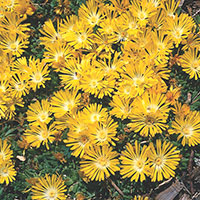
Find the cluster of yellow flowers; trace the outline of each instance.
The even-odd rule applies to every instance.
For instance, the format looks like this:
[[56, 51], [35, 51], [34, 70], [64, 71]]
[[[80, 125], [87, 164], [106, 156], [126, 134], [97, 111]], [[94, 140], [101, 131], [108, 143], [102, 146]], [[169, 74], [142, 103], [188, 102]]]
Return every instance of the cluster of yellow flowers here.
[[31, 24], [23, 23], [27, 16], [33, 14], [34, 8], [29, 0], [16, 1], [12, 0], [5, 1], [0, 1], [0, 62], [1, 66], [0, 71], [1, 76], [0, 77], [0, 118], [11, 119], [15, 113], [15, 105], [23, 106], [23, 101], [22, 96], [26, 95], [30, 89], [35, 89], [38, 85], [37, 79], [38, 67], [41, 72], [41, 67], [39, 66], [39, 62], [32, 58], [29, 59], [29, 64], [28, 66], [26, 58], [21, 56], [25, 50], [28, 46], [29, 42], [28, 40], [30, 36], [29, 34], [30, 28], [27, 27]]
[[[22, 23], [33, 7], [29, 6], [22, 17], [19, 7], [21, 0], [3, 10], [3, 16], [0, 20], [0, 49], [1, 53], [0, 60], [1, 64], [0, 91], [0, 118], [9, 119], [13, 117], [16, 105], [23, 106], [23, 96], [27, 95], [31, 89], [35, 92], [40, 86], [45, 87], [45, 81], [50, 79], [48, 76], [50, 67], [59, 75], [61, 82], [60, 89], [47, 99], [37, 100], [30, 104], [26, 113], [29, 126], [25, 131], [23, 138], [30, 146], [38, 148], [43, 144], [49, 150], [49, 143], [60, 141], [64, 130], [69, 129], [67, 137], [64, 141], [70, 148], [74, 157], [81, 157], [80, 170], [91, 180], [101, 181], [119, 171], [123, 178], [129, 177], [133, 181], [144, 181], [148, 175], [153, 182], [169, 178], [175, 176], [175, 171], [180, 159], [180, 152], [168, 141], [156, 140], [156, 144], [150, 141], [148, 145], [140, 145], [138, 140], [131, 138], [134, 144], [128, 143], [118, 159], [119, 153], [115, 150], [119, 139], [117, 135], [118, 124], [115, 119], [128, 120], [127, 129], [142, 137], [148, 137], [149, 141], [157, 134], [178, 134], [178, 140], [182, 138], [182, 145], [194, 146], [200, 143], [200, 113], [196, 111], [191, 111], [188, 105], [179, 103], [180, 89], [175, 83], [169, 81], [170, 85], [166, 83], [170, 78], [171, 67], [168, 62], [174, 48], [185, 51], [178, 59], [178, 63], [187, 74], [196, 80], [200, 77], [200, 58], [199, 53], [200, 41], [194, 21], [188, 14], [182, 13], [178, 15], [176, 12], [178, 5], [174, 0], [136, 0], [132, 1], [126, 0], [110, 0], [110, 4], [105, 4], [100, 0], [89, 0], [78, 9], [78, 16], [73, 15], [63, 20], [57, 20], [56, 28], [51, 20], [46, 21], [41, 31], [43, 35], [40, 39], [45, 48], [44, 57], [41, 61], [32, 57], [27, 59], [21, 56], [28, 44], [28, 38], [29, 24]], [[106, 109], [101, 103], [90, 103], [90, 99], [96, 99], [101, 102], [105, 101], [105, 97], [111, 98]], [[169, 129], [168, 121], [170, 109], [174, 114], [175, 119]], [[1, 152], [10, 151], [9, 146], [0, 148]], [[50, 181], [47, 175], [45, 180]], [[65, 190], [62, 184], [61, 191]], [[30, 1], [24, 1], [30, 5]]]
[[15, 180], [16, 172], [14, 168], [14, 167], [13, 163], [11, 159], [13, 156], [13, 152], [10, 148], [11, 146], [12, 145], [8, 144], [7, 140], [4, 140], [0, 139], [0, 184], [3, 184], [5, 182], [7, 185], [14, 180]]

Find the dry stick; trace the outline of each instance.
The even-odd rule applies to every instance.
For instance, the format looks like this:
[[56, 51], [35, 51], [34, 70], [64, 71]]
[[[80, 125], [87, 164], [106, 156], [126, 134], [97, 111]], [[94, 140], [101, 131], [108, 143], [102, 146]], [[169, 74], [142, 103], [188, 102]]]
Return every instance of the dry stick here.
[[191, 149], [191, 152], [188, 165], [188, 169], [190, 182], [190, 188], [192, 196], [194, 193], [194, 189], [192, 180], [191, 175], [192, 170], [193, 166], [192, 162], [193, 164], [194, 155], [194, 151], [195, 150]]
[[[197, 93], [197, 94], [193, 99], [191, 103], [192, 104], [198, 101], [199, 99], [198, 98], [200, 94], [200, 92]], [[196, 99], [196, 100], [195, 101], [195, 99]]]
[[117, 191], [121, 196], [124, 196], [124, 194], [118, 186], [110, 179], [109, 180], [111, 184]]
[[195, 17], [200, 11], [200, 9], [196, 11], [192, 16], [193, 17]]

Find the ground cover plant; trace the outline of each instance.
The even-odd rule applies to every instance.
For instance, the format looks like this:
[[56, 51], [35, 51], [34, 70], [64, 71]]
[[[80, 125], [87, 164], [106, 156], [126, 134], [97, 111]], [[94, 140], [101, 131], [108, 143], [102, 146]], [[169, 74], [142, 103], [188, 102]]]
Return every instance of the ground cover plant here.
[[0, 2], [0, 134], [0, 198], [4, 200], [25, 200], [33, 199], [37, 200], [94, 199], [132, 199], [136, 200], [161, 199], [198, 199], [200, 195], [199, 185], [200, 181], [200, 97], [200, 49], [199, 24], [200, 18], [197, 11], [191, 15], [182, 9], [179, 1], [169, 0], [86, 0], [36, 0], [8, 0]]

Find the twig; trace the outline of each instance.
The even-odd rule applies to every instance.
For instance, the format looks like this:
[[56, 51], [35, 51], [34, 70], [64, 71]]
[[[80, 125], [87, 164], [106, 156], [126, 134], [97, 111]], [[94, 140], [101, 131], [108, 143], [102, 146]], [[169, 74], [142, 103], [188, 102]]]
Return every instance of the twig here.
[[121, 196], [124, 196], [124, 194], [118, 186], [110, 179], [109, 180], [111, 184]]
[[193, 17], [195, 17], [200, 11], [200, 9], [196, 11], [192, 16]]
[[193, 166], [194, 152], [194, 151], [192, 148], [191, 151], [188, 165], [188, 169], [187, 169], [189, 173], [190, 185], [191, 194], [194, 194], [194, 190], [191, 174]]
[[[191, 103], [192, 104], [198, 101], [199, 99], [197, 99], [199, 96], [200, 95], [200, 92], [197, 93], [197, 95], [194, 97]], [[196, 100], [195, 100], [196, 99]]]

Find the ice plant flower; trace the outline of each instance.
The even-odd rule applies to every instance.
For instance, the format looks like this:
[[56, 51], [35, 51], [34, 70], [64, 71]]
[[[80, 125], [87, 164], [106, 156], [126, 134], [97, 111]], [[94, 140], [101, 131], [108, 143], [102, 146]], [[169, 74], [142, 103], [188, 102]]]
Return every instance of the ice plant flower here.
[[10, 160], [13, 156], [13, 154], [12, 156], [13, 152], [10, 148], [11, 146], [12, 145], [8, 144], [7, 140], [4, 140], [0, 139], [0, 163], [6, 162]]
[[166, 101], [166, 97], [165, 95], [160, 93], [156, 94], [157, 93], [151, 90], [150, 91], [146, 91], [142, 96], [137, 98], [134, 103], [135, 107], [133, 111], [130, 115], [131, 122], [129, 125], [133, 131], [139, 132], [140, 135], [145, 136], [145, 137], [150, 136], [154, 137], [156, 133], [163, 133], [161, 132], [167, 128], [167, 126], [166, 121], [168, 117], [169, 107], [168, 109], [169, 104]]
[[29, 105], [28, 110], [26, 114], [27, 114], [27, 120], [31, 123], [38, 124], [36, 123], [40, 122], [48, 124], [51, 120], [52, 118], [50, 117], [51, 113], [51, 108], [50, 103], [46, 100], [43, 99], [41, 102], [41, 104], [37, 99], [37, 101]]
[[97, 146], [95, 145], [88, 149], [86, 154], [83, 156], [83, 160], [81, 161], [80, 162], [80, 171], [84, 172], [84, 174], [92, 180], [98, 181], [102, 181], [109, 177], [110, 177], [111, 174], [114, 175], [116, 171], [120, 170], [119, 169], [118, 164], [119, 164], [119, 160], [116, 158], [118, 155], [119, 154], [111, 149], [113, 148], [106, 145], [102, 146]]
[[178, 136], [177, 140], [183, 139], [181, 143], [184, 147], [187, 143], [189, 146], [194, 146], [200, 144], [200, 113], [196, 111], [190, 111], [187, 115], [181, 114], [183, 115], [177, 115], [172, 123], [172, 129], [169, 130], [169, 133], [172, 134], [178, 134]]
[[67, 196], [66, 197], [65, 193], [67, 190], [63, 180], [61, 176], [58, 176], [54, 174], [51, 176], [50, 177], [47, 173], [45, 176], [46, 177], [41, 177], [37, 179], [37, 181], [32, 187], [32, 199], [35, 200], [39, 200], [37, 199], [44, 200], [66, 200]]
[[33, 147], [39, 148], [41, 144], [46, 146], [47, 149], [49, 149], [49, 147], [48, 142], [52, 143], [55, 139], [55, 135], [58, 131], [55, 128], [55, 124], [51, 124], [48, 128], [47, 124], [43, 123], [39, 123], [38, 125], [30, 125], [30, 128], [26, 130], [24, 135], [28, 143]]
[[199, 78], [200, 78], [200, 56], [199, 52], [197, 48], [191, 48], [187, 51], [181, 56], [179, 61], [181, 66], [186, 73], [190, 75], [190, 79], [193, 78], [196, 80]]
[[150, 143], [148, 153], [148, 159], [151, 169], [151, 181], [153, 182], [157, 181], [161, 181], [164, 179], [162, 178], [168, 179], [175, 176], [175, 170], [180, 160], [180, 151], [175, 148], [170, 142], [164, 141], [162, 144], [161, 140], [156, 140], [156, 145], [155, 147], [153, 143]]
[[16, 172], [15, 168], [14, 170], [14, 165], [10, 162], [1, 162], [0, 165], [0, 184], [3, 184], [5, 182], [7, 186], [10, 182], [11, 182], [15, 180]]
[[109, 144], [109, 143], [115, 146], [114, 140], [115, 141], [117, 141], [118, 140], [116, 136], [117, 132], [117, 128], [118, 126], [117, 122], [113, 122], [115, 121], [110, 117], [109, 117], [104, 121], [106, 122], [99, 122], [91, 126], [89, 126], [89, 131], [91, 134], [92, 139], [92, 143], [99, 145]]
[[57, 118], [61, 117], [66, 114], [69, 113], [70, 113], [77, 109], [77, 105], [79, 104], [81, 96], [78, 92], [77, 90], [71, 90], [65, 89], [67, 90], [60, 90], [54, 94], [54, 95], [51, 99], [52, 112], [55, 113], [55, 117]]
[[145, 177], [150, 175], [150, 170], [149, 165], [147, 159], [148, 159], [147, 154], [147, 147], [145, 144], [141, 150], [140, 145], [136, 139], [134, 146], [132, 146], [129, 142], [126, 146], [126, 150], [124, 151], [122, 151], [120, 158], [122, 165], [121, 163], [121, 168], [120, 172], [122, 176], [122, 178], [127, 178], [125, 177], [131, 178], [131, 181], [138, 181], [142, 182], [147, 178]]

